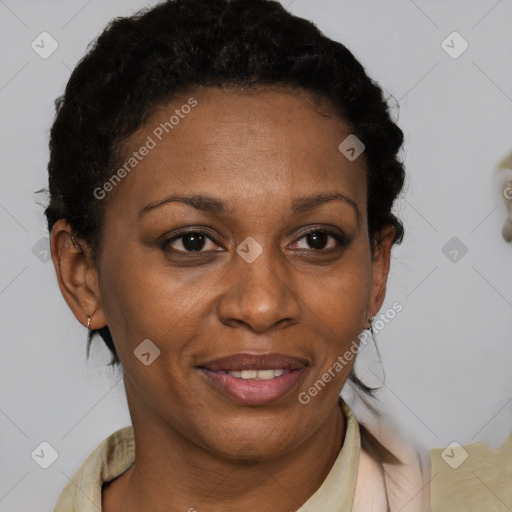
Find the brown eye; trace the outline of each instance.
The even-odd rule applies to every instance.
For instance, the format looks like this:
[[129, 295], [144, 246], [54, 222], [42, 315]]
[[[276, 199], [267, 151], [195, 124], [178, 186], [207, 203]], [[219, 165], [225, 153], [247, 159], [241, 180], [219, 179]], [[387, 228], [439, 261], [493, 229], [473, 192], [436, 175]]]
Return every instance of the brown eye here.
[[[165, 241], [161, 247], [167, 250], [171, 248], [172, 251], [185, 253], [194, 252], [205, 252], [218, 249], [219, 246], [205, 233], [200, 231], [188, 231], [190, 232], [183, 233], [170, 239]], [[206, 251], [202, 250], [206, 248]]]
[[[348, 246], [348, 242], [344, 236], [336, 232], [324, 229], [314, 229], [305, 233], [293, 244], [292, 248], [297, 249], [308, 249], [322, 251], [327, 251]], [[300, 246], [302, 240], [307, 246]]]
[[329, 239], [329, 235], [324, 232], [316, 231], [318, 232], [312, 232], [306, 235], [305, 238], [308, 244], [311, 248], [319, 250], [324, 249], [328, 243]]

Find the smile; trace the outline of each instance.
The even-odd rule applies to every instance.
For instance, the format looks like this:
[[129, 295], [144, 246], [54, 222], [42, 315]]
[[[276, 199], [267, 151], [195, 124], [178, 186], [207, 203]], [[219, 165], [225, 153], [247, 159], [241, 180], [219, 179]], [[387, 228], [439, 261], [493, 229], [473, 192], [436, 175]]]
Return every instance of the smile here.
[[240, 379], [246, 380], [253, 379], [266, 380], [270, 380], [275, 378], [280, 377], [284, 374], [289, 373], [290, 370], [282, 369], [269, 369], [255, 370], [248, 369], [250, 370], [230, 371], [221, 371], [217, 373], [224, 373]]
[[298, 393], [298, 386], [299, 380], [307, 368], [303, 367], [299, 369], [289, 369], [235, 370], [225, 371], [221, 370], [213, 371], [206, 368], [199, 368], [200, 373], [205, 377], [206, 381], [213, 390], [238, 405], [259, 406], [275, 403], [290, 394], [295, 389]]

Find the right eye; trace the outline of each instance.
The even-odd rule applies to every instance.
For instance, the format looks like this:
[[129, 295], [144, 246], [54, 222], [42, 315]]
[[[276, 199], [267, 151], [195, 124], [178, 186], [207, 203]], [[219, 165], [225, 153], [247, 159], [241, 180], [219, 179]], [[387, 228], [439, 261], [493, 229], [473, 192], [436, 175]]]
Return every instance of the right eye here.
[[[189, 231], [185, 232], [166, 240], [162, 244], [162, 249], [180, 253], [198, 253], [203, 252], [218, 251], [220, 246], [217, 245], [214, 240], [203, 231], [193, 230]], [[211, 248], [203, 251], [204, 247], [208, 245], [209, 242], [218, 248]]]

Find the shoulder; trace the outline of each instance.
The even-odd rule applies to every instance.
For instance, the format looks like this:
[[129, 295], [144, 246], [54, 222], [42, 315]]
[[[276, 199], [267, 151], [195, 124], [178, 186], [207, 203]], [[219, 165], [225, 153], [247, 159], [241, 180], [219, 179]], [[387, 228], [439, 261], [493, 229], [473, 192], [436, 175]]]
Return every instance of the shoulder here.
[[433, 510], [456, 512], [462, 511], [467, 512], [486, 510], [512, 510], [512, 432], [501, 447], [495, 450], [483, 443], [479, 442], [463, 446], [457, 443], [452, 443], [447, 448], [431, 449], [432, 505]]
[[129, 426], [118, 430], [102, 441], [83, 463], [63, 489], [55, 505], [54, 512], [85, 512], [101, 510], [101, 492], [103, 483], [112, 480], [128, 469], [135, 459], [135, 448], [133, 427]]

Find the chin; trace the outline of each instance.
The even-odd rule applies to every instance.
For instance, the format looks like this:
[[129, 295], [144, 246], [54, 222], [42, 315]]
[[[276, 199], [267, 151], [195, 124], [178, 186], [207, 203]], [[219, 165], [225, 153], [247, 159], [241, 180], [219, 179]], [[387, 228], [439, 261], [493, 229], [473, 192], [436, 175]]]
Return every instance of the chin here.
[[[261, 421], [260, 423], [245, 427], [241, 426], [235, 430], [231, 426], [216, 432], [213, 439], [205, 440], [212, 450], [218, 454], [232, 461], [238, 461], [249, 464], [265, 460], [271, 460], [278, 457], [291, 450], [301, 441], [296, 439], [300, 433], [297, 431], [291, 432], [289, 428], [279, 431], [277, 425], [272, 427], [269, 432], [268, 428], [261, 429]], [[280, 424], [282, 429], [283, 425], [281, 420]], [[225, 435], [229, 433], [232, 435]]]

